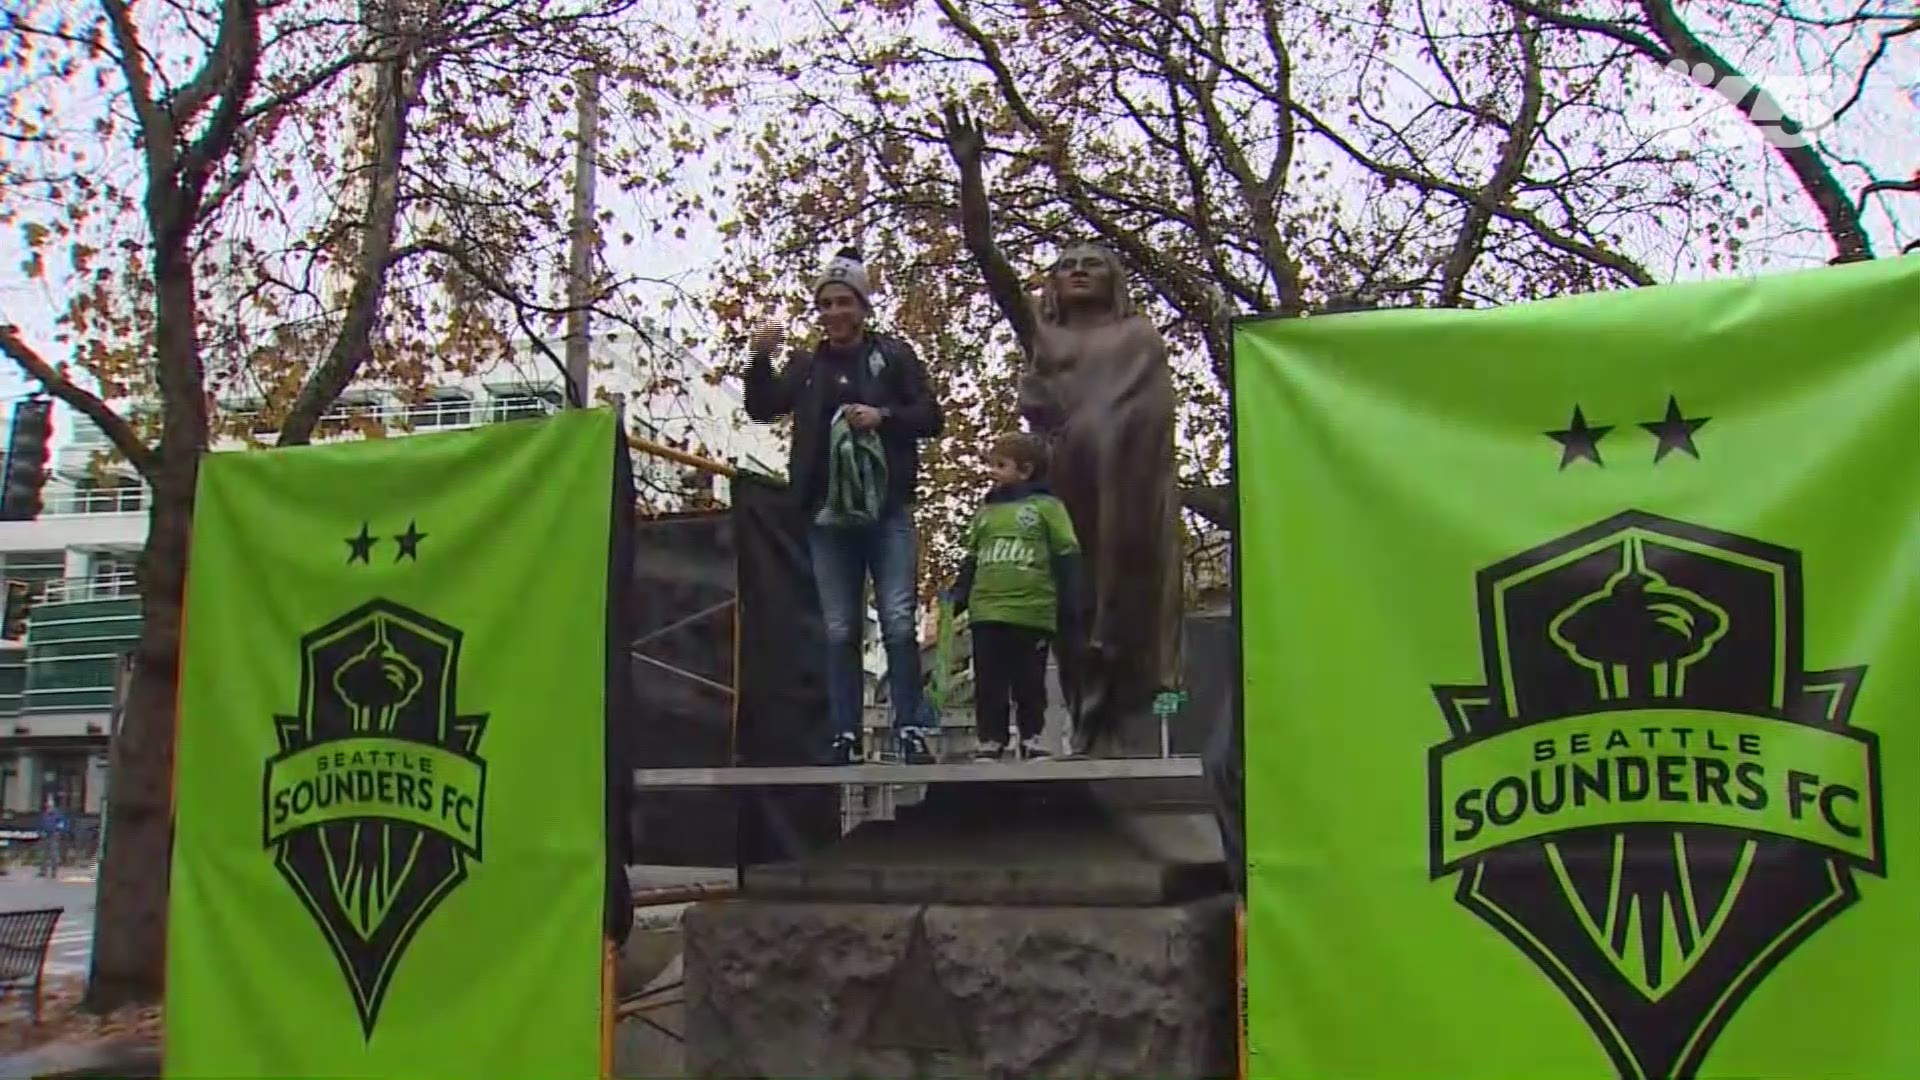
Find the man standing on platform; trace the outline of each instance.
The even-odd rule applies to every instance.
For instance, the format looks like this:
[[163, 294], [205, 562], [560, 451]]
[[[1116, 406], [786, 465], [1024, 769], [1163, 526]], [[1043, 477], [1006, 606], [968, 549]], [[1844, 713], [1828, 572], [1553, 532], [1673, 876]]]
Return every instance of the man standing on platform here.
[[901, 761], [931, 763], [929, 733], [920, 726], [921, 670], [916, 630], [918, 546], [913, 518], [920, 440], [940, 436], [943, 417], [916, 352], [904, 339], [871, 331], [871, 284], [857, 251], [842, 248], [814, 284], [814, 301], [824, 339], [816, 347], [795, 349], [777, 374], [770, 363], [783, 335], [781, 326], [763, 323], [753, 330], [745, 386], [745, 410], [758, 423], [793, 416], [789, 474], [794, 492], [811, 521], [809, 543], [827, 641], [826, 682], [832, 734], [827, 763], [855, 763], [864, 759], [861, 732], [863, 693], [861, 650], [866, 582], [872, 576], [887, 662], [894, 729]]

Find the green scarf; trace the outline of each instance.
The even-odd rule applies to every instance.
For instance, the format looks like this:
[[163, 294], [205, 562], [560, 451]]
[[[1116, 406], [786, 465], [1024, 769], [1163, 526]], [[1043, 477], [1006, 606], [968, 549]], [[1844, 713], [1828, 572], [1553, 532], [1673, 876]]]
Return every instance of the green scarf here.
[[937, 617], [934, 656], [926, 695], [936, 716], [945, 709], [951, 688], [955, 619], [952, 603], [942, 598], [937, 605]]
[[836, 411], [829, 435], [825, 502], [815, 519], [817, 524], [836, 527], [851, 527], [871, 524], [878, 521], [886, 493], [887, 471], [884, 448], [877, 431], [856, 432], [848, 425], [844, 408]]

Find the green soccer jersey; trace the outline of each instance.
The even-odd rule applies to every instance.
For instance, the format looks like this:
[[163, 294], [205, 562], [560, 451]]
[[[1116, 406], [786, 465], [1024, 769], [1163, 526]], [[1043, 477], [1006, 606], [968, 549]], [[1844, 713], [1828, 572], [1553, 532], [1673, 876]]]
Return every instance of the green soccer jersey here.
[[1056, 632], [1058, 585], [1055, 579], [1054, 558], [1079, 553], [1079, 545], [1064, 504], [1045, 490], [1026, 489], [1023, 493], [996, 492], [976, 513], [967, 538], [975, 566], [968, 606], [972, 621], [1015, 625], [1051, 633]]

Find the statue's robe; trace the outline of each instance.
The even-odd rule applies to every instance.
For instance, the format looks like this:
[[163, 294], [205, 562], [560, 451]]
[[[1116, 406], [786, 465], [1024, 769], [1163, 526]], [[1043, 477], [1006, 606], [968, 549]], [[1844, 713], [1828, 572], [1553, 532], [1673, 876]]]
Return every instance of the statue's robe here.
[[1082, 742], [1117, 732], [1123, 722], [1148, 713], [1157, 692], [1180, 685], [1183, 550], [1175, 455], [1175, 400], [1165, 341], [1148, 318], [1130, 315], [1106, 324], [1073, 327], [1039, 319], [1021, 389], [1021, 413], [1052, 442], [1048, 482], [1067, 508], [1084, 552], [1091, 605], [1086, 654], [1074, 665], [1083, 695]]

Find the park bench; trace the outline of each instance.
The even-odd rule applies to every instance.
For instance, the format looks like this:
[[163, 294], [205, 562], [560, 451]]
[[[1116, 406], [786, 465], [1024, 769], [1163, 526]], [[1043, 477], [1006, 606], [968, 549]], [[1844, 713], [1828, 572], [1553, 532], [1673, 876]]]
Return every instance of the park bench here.
[[46, 957], [57, 924], [64, 908], [0, 912], [0, 995], [10, 989], [32, 987], [31, 1017], [35, 1025], [40, 1021], [42, 987]]

